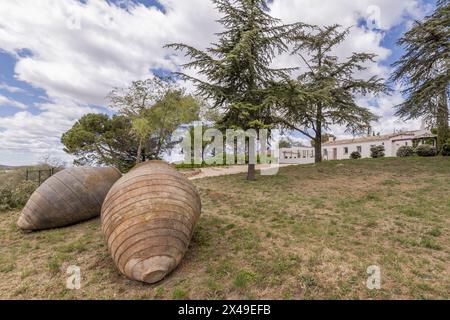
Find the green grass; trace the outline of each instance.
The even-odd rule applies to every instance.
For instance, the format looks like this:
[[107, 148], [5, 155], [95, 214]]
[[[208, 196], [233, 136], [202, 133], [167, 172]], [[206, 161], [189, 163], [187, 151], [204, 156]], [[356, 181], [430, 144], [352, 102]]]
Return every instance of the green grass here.
[[175, 288], [172, 293], [172, 299], [177, 300], [184, 300], [188, 299], [188, 292], [186, 290], [179, 288]]
[[[371, 299], [449, 299], [450, 221], [450, 158], [406, 158], [328, 162], [318, 165], [283, 167], [277, 176], [258, 176], [257, 182], [246, 182], [244, 174], [203, 179], [194, 181], [202, 196], [202, 215], [191, 242], [190, 248], [179, 267], [166, 280], [154, 285], [148, 285], [129, 280], [120, 274], [112, 261], [102, 234], [98, 219], [62, 229], [26, 234], [19, 232], [14, 225], [19, 213], [14, 211], [0, 214], [0, 280], [2, 287], [0, 298], [63, 299]], [[80, 266], [82, 273], [82, 289], [73, 291], [65, 288], [66, 268], [70, 265]], [[382, 289], [373, 291], [366, 288], [367, 266], [376, 265], [381, 268]]]

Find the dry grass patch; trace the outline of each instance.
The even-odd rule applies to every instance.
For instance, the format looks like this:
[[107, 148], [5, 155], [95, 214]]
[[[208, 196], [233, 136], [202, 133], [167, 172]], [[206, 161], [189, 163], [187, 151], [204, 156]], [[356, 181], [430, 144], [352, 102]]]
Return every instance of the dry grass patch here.
[[[204, 179], [195, 182], [201, 193], [203, 204], [202, 216], [187, 255], [177, 270], [164, 281], [155, 285], [147, 285], [128, 280], [118, 273], [109, 254], [99, 226], [99, 219], [67, 228], [28, 234], [17, 231], [15, 225], [19, 212], [2, 213], [0, 219], [0, 298], [29, 299], [257, 299], [278, 299], [425, 299], [429, 298], [448, 299], [450, 290], [450, 159], [441, 158], [427, 159], [410, 158], [348, 161], [282, 168], [276, 177], [259, 177], [256, 182], [246, 182], [243, 175], [227, 176]], [[65, 289], [66, 269], [70, 265], [81, 266], [83, 288], [74, 291]], [[382, 276], [382, 290], [369, 291], [365, 285], [367, 277], [366, 268], [372, 265], [380, 265]]]

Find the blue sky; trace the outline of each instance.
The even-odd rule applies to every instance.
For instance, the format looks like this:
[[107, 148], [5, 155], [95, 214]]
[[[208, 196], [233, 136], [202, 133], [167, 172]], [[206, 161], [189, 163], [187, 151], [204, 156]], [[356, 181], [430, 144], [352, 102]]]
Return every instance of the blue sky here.
[[[23, 15], [23, 9], [13, 2], [2, 4], [0, 8], [0, 164], [34, 164], [45, 154], [50, 153], [69, 160], [62, 150], [58, 137], [86, 112], [108, 112], [106, 96], [113, 87], [124, 86], [131, 81], [169, 72], [176, 69], [182, 58], [175, 58], [162, 48], [165, 43], [176, 41], [184, 41], [203, 48], [215, 39], [213, 33], [219, 30], [215, 22], [217, 14], [208, 0], [179, 1], [175, 0], [110, 0], [61, 0], [56, 7], [45, 7], [45, 0], [39, 4], [30, 1], [27, 15]], [[371, 67], [370, 72], [383, 76], [388, 75], [391, 63], [400, 57], [402, 50], [394, 44], [414, 18], [420, 18], [435, 6], [435, 0], [374, 1], [325, 0], [322, 5], [303, 0], [275, 0], [272, 5], [272, 12], [287, 22], [299, 19], [311, 23], [350, 23], [356, 26], [343, 52], [349, 52], [367, 48], [379, 54], [382, 58], [377, 65]], [[411, 128], [417, 124], [399, 124], [390, 111], [395, 103], [402, 99], [398, 94], [393, 97], [372, 101], [372, 107], [377, 108], [386, 118], [383, 127], [387, 130], [404, 126]], [[380, 31], [365, 28], [365, 9], [374, 4], [380, 9]], [[288, 59], [279, 63], [289, 63]]]

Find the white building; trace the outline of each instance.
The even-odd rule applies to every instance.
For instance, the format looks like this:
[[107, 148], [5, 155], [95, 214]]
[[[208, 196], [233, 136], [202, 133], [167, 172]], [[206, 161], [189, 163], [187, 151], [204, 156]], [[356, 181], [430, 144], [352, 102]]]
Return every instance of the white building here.
[[315, 162], [315, 152], [314, 148], [305, 146], [299, 146], [301, 147], [287, 148], [280, 148], [280, 164], [309, 164]]
[[[396, 157], [398, 149], [403, 146], [415, 146], [426, 143], [426, 140], [430, 140], [436, 146], [436, 136], [425, 130], [417, 130], [386, 135], [376, 136], [371, 136], [342, 140], [336, 140], [323, 143], [322, 150], [323, 160], [339, 160], [350, 159], [350, 155], [357, 150], [361, 154], [362, 158], [371, 158], [371, 147], [381, 145], [385, 147], [385, 157]], [[314, 163], [314, 148], [310, 147], [299, 147], [301, 148], [280, 149], [280, 163], [288, 164], [295, 163], [301, 164], [306, 163]]]

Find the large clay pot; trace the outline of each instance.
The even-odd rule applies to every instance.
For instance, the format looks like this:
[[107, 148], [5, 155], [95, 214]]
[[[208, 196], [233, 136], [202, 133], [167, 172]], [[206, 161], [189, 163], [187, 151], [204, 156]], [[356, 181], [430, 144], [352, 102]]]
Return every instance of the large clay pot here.
[[54, 228], [66, 226], [90, 219], [100, 215], [102, 203], [112, 185], [121, 177], [121, 173], [115, 168], [74, 167], [59, 172], [47, 179], [32, 195], [23, 210], [17, 224], [20, 229], [28, 231]]
[[161, 280], [178, 266], [187, 250], [201, 211], [201, 201], [195, 186], [181, 174], [165, 162], [159, 161], [150, 161], [138, 165], [114, 184], [107, 196], [102, 208], [102, 229], [107, 239], [108, 246], [114, 261], [121, 273], [132, 279], [149, 283], [154, 283]]

